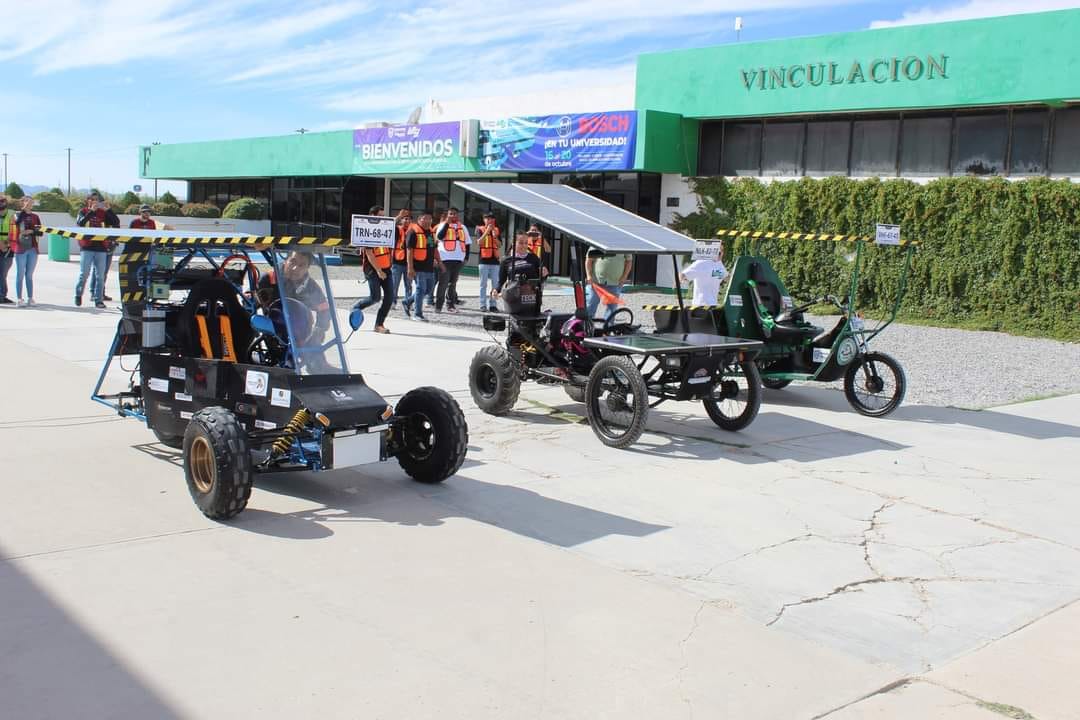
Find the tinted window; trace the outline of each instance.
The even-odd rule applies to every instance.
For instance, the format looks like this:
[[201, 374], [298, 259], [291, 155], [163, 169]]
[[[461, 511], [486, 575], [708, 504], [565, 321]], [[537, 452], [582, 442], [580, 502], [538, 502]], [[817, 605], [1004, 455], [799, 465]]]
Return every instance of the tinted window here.
[[1012, 137], [1010, 161], [1010, 173], [1016, 175], [1044, 174], [1046, 170], [1046, 154], [1049, 123], [1049, 111], [1033, 110], [1035, 111], [1015, 111], [1013, 115]]
[[874, 120], [858, 120], [853, 123], [851, 157], [851, 174], [861, 176], [896, 175], [897, 132], [899, 121], [895, 119]]
[[722, 174], [726, 176], [749, 175], [758, 175], [760, 168], [760, 147], [762, 127], [761, 123], [730, 123], [725, 125], [722, 165]]
[[910, 176], [934, 176], [947, 175], [949, 170], [949, 156], [952, 131], [952, 117], [935, 117], [913, 118], [905, 117], [903, 121], [900, 166], [901, 175]]
[[979, 175], [1000, 174], [1004, 173], [1007, 136], [1007, 117], [1004, 112], [990, 115], [964, 115], [956, 117], [956, 138], [953, 154], [953, 173], [957, 175]]
[[715, 176], [720, 174], [720, 161], [722, 152], [723, 130], [723, 123], [716, 122], [702, 124], [701, 129], [698, 174], [704, 176]]
[[850, 121], [818, 121], [808, 123], [806, 141], [806, 158], [805, 171], [806, 175], [847, 175], [850, 134]]
[[1053, 173], [1059, 175], [1080, 175], [1080, 108], [1071, 108], [1066, 110], [1059, 110], [1055, 112], [1053, 145], [1051, 167]]
[[804, 133], [804, 122], [770, 122], [765, 124], [762, 166], [762, 174], [770, 176], [794, 176], [802, 174], [802, 164]]

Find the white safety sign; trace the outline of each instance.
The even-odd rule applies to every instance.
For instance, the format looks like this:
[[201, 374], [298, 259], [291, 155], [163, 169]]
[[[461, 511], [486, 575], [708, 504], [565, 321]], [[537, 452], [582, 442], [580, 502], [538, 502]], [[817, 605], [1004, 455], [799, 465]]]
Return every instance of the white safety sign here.
[[351, 220], [350, 245], [354, 247], [393, 247], [396, 239], [396, 225], [394, 217], [359, 215], [353, 214]]

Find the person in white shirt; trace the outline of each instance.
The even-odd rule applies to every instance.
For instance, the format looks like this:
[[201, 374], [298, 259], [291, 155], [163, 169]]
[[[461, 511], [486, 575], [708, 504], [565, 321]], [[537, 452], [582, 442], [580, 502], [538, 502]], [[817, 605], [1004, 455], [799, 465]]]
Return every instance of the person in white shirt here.
[[458, 304], [462, 304], [457, 292], [457, 284], [461, 269], [469, 256], [471, 237], [466, 227], [460, 223], [459, 209], [452, 207], [448, 210], [446, 221], [439, 224], [435, 231], [435, 237], [438, 244], [439, 254], [443, 262], [443, 270], [439, 278], [436, 293], [435, 305], [437, 313], [442, 311], [444, 304], [449, 312], [456, 312]]
[[698, 259], [681, 271], [684, 279], [693, 281], [693, 290], [692, 305], [716, 305], [720, 288], [723, 281], [727, 275], [727, 271], [722, 261], [723, 255], [723, 247], [721, 244], [719, 254], [716, 260], [710, 259]]

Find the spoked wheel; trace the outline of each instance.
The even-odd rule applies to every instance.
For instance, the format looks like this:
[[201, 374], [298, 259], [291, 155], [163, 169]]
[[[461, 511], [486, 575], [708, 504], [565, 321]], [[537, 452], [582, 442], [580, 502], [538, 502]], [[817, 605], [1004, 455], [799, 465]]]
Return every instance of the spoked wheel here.
[[711, 396], [704, 399], [703, 404], [709, 416], [718, 427], [730, 431], [737, 431], [747, 427], [755, 418], [761, 405], [761, 378], [756, 364], [752, 360], [739, 363], [733, 362], [724, 367], [724, 378], [714, 386]]
[[594, 432], [605, 445], [623, 449], [635, 442], [644, 430], [648, 409], [648, 397], [646, 384], [639, 370], [629, 357], [609, 356], [598, 361], [591, 371], [585, 390], [585, 400], [589, 422]]
[[881, 352], [869, 352], [856, 359], [846, 370], [844, 380], [844, 392], [849, 402], [858, 413], [873, 417], [881, 417], [890, 413], [900, 405], [906, 392], [906, 377], [900, 364], [891, 356]]
[[780, 390], [787, 387], [792, 381], [788, 379], [778, 379], [763, 377], [762, 380], [762, 385], [766, 388], [773, 390]]
[[470, 391], [477, 406], [486, 413], [494, 415], [502, 415], [512, 409], [518, 398], [520, 387], [520, 378], [517, 365], [512, 355], [503, 347], [496, 345], [491, 345], [481, 349], [473, 358], [470, 366], [469, 377]]
[[415, 480], [425, 483], [438, 483], [457, 472], [464, 460], [468, 442], [468, 431], [466, 421], [458, 403], [445, 391], [432, 387], [421, 387], [408, 392], [398, 403], [395, 413], [399, 419], [394, 428], [395, 433], [400, 433], [400, 449], [397, 453], [398, 464]]

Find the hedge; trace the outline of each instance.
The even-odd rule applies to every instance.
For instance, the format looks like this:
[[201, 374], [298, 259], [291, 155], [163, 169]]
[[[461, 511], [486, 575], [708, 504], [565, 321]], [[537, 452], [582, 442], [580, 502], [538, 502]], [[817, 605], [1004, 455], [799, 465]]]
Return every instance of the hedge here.
[[241, 197], [229, 203], [225, 208], [222, 217], [233, 219], [239, 219], [258, 220], [265, 219], [266, 215], [266, 209], [262, 203], [254, 198], [246, 197]]
[[221, 217], [221, 211], [216, 205], [207, 203], [185, 203], [181, 208], [181, 212], [184, 216], [196, 218], [217, 218]]
[[[696, 213], [677, 217], [673, 226], [694, 237], [709, 237], [722, 228], [873, 235], [875, 223], [900, 224], [903, 237], [923, 243], [914, 257], [899, 318], [929, 324], [991, 330], [1080, 341], [1080, 186], [1067, 181], [1036, 178], [1022, 181], [970, 178], [943, 178], [922, 185], [905, 180], [833, 178], [764, 183], [749, 178], [729, 182], [717, 177], [690, 181], [702, 204]], [[850, 277], [850, 244], [815, 241], [769, 241], [761, 246], [794, 296], [806, 298], [845, 291]], [[867, 246], [858, 289], [858, 306], [876, 315], [891, 308], [904, 253], [900, 248]], [[742, 240], [729, 241], [725, 250], [729, 263], [748, 243]]]

